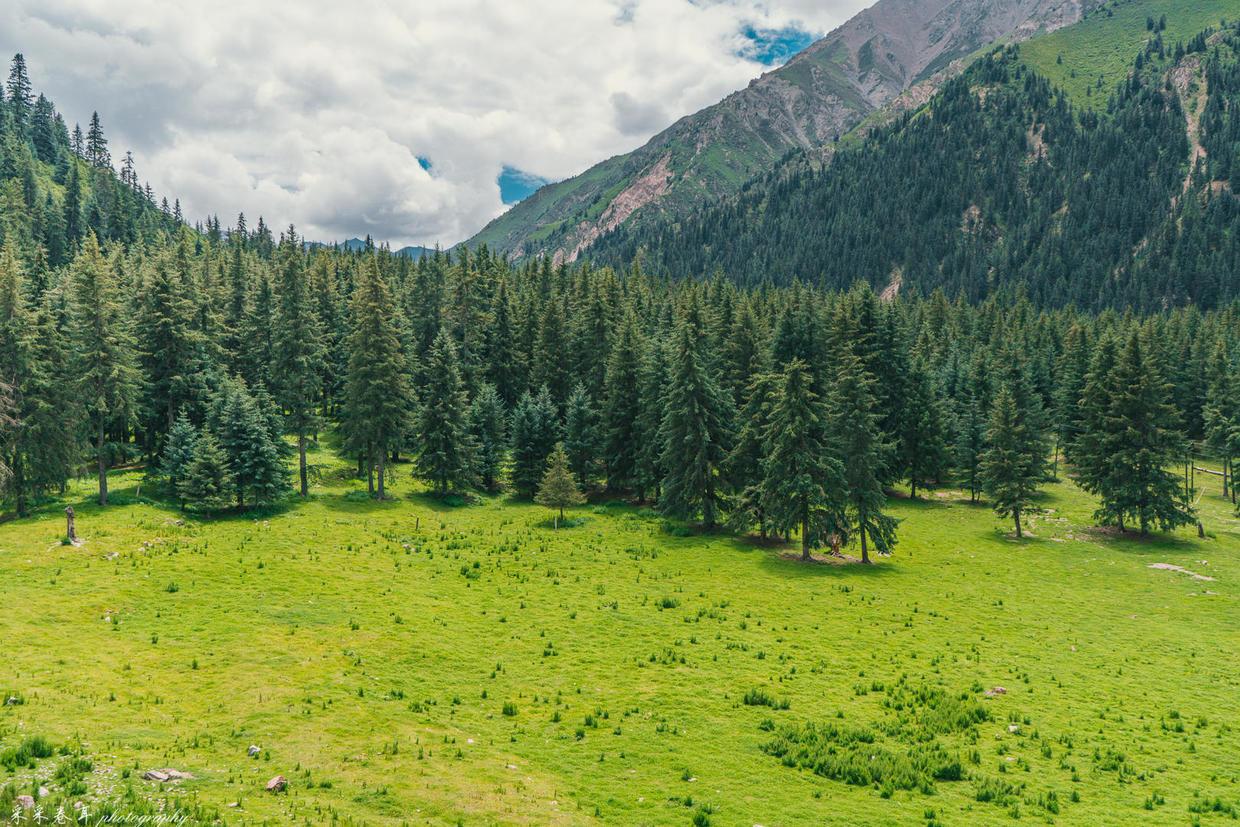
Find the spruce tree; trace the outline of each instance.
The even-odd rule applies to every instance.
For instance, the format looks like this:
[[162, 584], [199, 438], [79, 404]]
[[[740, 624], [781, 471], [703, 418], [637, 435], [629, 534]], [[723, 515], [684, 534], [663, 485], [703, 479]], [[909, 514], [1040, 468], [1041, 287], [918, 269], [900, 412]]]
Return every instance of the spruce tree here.
[[352, 328], [347, 341], [348, 362], [343, 415], [347, 447], [366, 459], [369, 480], [377, 471], [378, 485], [375, 495], [382, 500], [385, 495], [386, 460], [389, 453], [399, 448], [407, 427], [413, 400], [396, 315], [396, 308], [388, 284], [378, 269], [374, 257], [370, 256], [361, 266], [354, 289], [352, 304]]
[[561, 427], [555, 406], [546, 388], [541, 388], [536, 396], [527, 391], [522, 397], [512, 414], [510, 433], [512, 444], [512, 484], [521, 496], [532, 497], [536, 492], [546, 466], [547, 458], [561, 438]]
[[180, 496], [180, 485], [196, 455], [197, 432], [183, 410], [178, 416], [168, 434], [164, 447], [159, 466], [160, 473], [167, 482], [171, 490], [179, 497], [181, 509], [185, 507], [185, 501]]
[[886, 456], [892, 450], [881, 431], [874, 388], [877, 383], [854, 353], [845, 351], [839, 355], [832, 402], [830, 426], [837, 442], [836, 450], [842, 465], [845, 496], [845, 520], [842, 533], [843, 539], [856, 540], [860, 546], [863, 563], [870, 563], [869, 549], [871, 542], [879, 554], [890, 554], [896, 543], [897, 520], [883, 513], [887, 499], [882, 484], [882, 473], [887, 464]]
[[607, 487], [611, 492], [632, 489], [637, 483], [638, 455], [643, 443], [638, 424], [643, 404], [649, 401], [643, 397], [641, 384], [642, 356], [642, 344], [633, 313], [627, 313], [615, 337], [606, 369], [603, 417]]
[[79, 399], [83, 401], [94, 446], [98, 477], [98, 498], [101, 505], [107, 505], [107, 469], [114, 449], [118, 447], [110, 438], [126, 434], [136, 415], [141, 377], [136, 364], [135, 347], [118, 294], [114, 273], [104, 258], [95, 237], [90, 235], [72, 266], [72, 309], [70, 337], [74, 354], [73, 371]]
[[949, 459], [944, 430], [945, 420], [941, 403], [928, 366], [919, 359], [914, 361], [908, 374], [905, 414], [901, 421], [899, 432], [899, 448], [900, 464], [910, 485], [911, 497], [916, 498], [919, 486], [927, 488], [942, 480], [946, 473]]
[[981, 469], [984, 489], [990, 498], [995, 512], [1001, 516], [1014, 518], [1016, 538], [1023, 537], [1021, 518], [1030, 509], [1044, 476], [1044, 445], [1028, 423], [1027, 414], [1018, 409], [1016, 399], [1009, 386], [1003, 386], [996, 395], [990, 417], [987, 435], [988, 446], [983, 458]]
[[578, 382], [568, 399], [565, 408], [565, 422], [563, 446], [569, 459], [569, 466], [577, 476], [580, 485], [588, 488], [594, 477], [599, 454], [597, 417], [583, 383]]
[[212, 511], [228, 507], [235, 485], [226, 457], [210, 431], [203, 431], [195, 441], [193, 458], [186, 467], [177, 489], [181, 500], [201, 510]]
[[272, 431], [279, 426], [278, 415], [268, 397], [251, 393], [240, 378], [225, 380], [213, 399], [209, 421], [211, 430], [226, 458], [233, 482], [236, 505], [241, 508], [275, 502], [287, 493], [289, 486], [289, 472], [285, 465], [278, 432]]
[[140, 352], [139, 363], [144, 373], [145, 423], [148, 450], [155, 451], [173, 425], [179, 411], [196, 411], [199, 419], [206, 399], [204, 347], [206, 343], [199, 331], [195, 330], [192, 286], [182, 280], [166, 256], [156, 257], [145, 274], [135, 333]]
[[539, 504], [559, 511], [553, 526], [558, 529], [559, 521], [564, 519], [564, 507], [585, 503], [585, 497], [579, 488], [575, 473], [570, 466], [569, 458], [562, 443], [557, 443], [547, 461], [547, 467], [541, 479], [535, 501]]
[[489, 383], [483, 383], [478, 393], [471, 402], [469, 417], [469, 428], [476, 447], [475, 471], [483, 487], [490, 492], [498, 488], [501, 469], [507, 446], [505, 404], [495, 386]]
[[802, 559], [810, 560], [811, 549], [821, 546], [832, 535], [846, 535], [847, 526], [844, 469], [830, 442], [827, 409], [812, 388], [812, 373], [803, 361], [795, 358], [784, 370], [772, 408], [766, 434], [767, 454], [763, 464], [764, 476], [762, 486], [766, 510], [774, 526], [785, 531], [798, 526], [801, 534]]
[[22, 269], [13, 240], [9, 237], [0, 251], [0, 383], [6, 416], [0, 419], [0, 444], [9, 473], [6, 486], [11, 494], [19, 517], [27, 516], [30, 496], [42, 490], [63, 484], [71, 472], [76, 449], [74, 411], [65, 391], [64, 377], [58, 367], [64, 362], [58, 331], [46, 318], [30, 310], [26, 303]]
[[771, 407], [779, 386], [779, 375], [771, 373], [759, 373], [752, 376], [745, 391], [745, 404], [738, 413], [739, 429], [734, 447], [725, 464], [725, 476], [733, 496], [732, 509], [729, 526], [738, 531], [745, 531], [757, 524], [760, 537], [766, 539], [769, 528], [763, 487], [767, 440]]
[[667, 392], [664, 398], [665, 412], [660, 432], [663, 447], [662, 462], [665, 470], [661, 506], [665, 514], [682, 519], [693, 519], [701, 515], [704, 527], [710, 529], [715, 526], [723, 505], [721, 471], [730, 448], [731, 399], [719, 384], [712, 360], [707, 351], [704, 328], [690, 317], [681, 321], [677, 329]]
[[459, 364], [455, 343], [446, 328], [441, 330], [432, 347], [426, 367], [427, 382], [417, 419], [416, 454], [415, 465], [417, 474], [431, 483], [435, 495], [443, 496], [455, 489], [466, 489], [475, 483], [476, 451], [468, 426], [469, 403]]
[[1109, 468], [1099, 487], [1101, 502], [1098, 515], [1103, 522], [1115, 521], [1123, 528], [1125, 517], [1137, 522], [1143, 535], [1153, 526], [1165, 531], [1193, 523], [1195, 518], [1178, 479], [1168, 469], [1182, 454], [1183, 442], [1178, 430], [1178, 416], [1170, 400], [1170, 385], [1164, 378], [1164, 372], [1141, 333], [1133, 330], [1119, 353], [1110, 383], [1111, 399], [1104, 425], [1111, 451], [1108, 462]]
[[299, 492], [302, 497], [308, 496], [309, 484], [307, 457], [307, 442], [309, 435], [317, 429], [317, 409], [320, 399], [323, 350], [322, 334], [306, 274], [302, 243], [291, 225], [282, 240], [276, 296], [277, 300], [272, 341], [272, 379], [276, 396], [285, 412], [287, 430], [296, 436], [299, 461]]

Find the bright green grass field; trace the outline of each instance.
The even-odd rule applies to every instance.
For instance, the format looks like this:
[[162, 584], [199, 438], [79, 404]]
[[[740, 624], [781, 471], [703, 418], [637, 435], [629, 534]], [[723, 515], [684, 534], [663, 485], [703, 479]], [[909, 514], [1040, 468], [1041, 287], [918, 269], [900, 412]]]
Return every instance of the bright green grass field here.
[[[117, 474], [118, 504], [102, 510], [89, 504], [89, 485], [73, 489], [82, 547], [61, 546], [63, 503], [0, 527], [0, 568], [6, 605], [0, 615], [0, 689], [26, 703], [0, 707], [0, 747], [37, 733], [58, 744], [80, 742], [95, 764], [87, 787], [103, 794], [129, 784], [159, 795], [139, 771], [172, 766], [196, 777], [167, 789], [218, 808], [229, 823], [591, 824], [840, 825], [1059, 823], [1088, 825], [1225, 823], [1240, 800], [1240, 527], [1212, 477], [1201, 507], [1210, 538], [1111, 539], [1087, 527], [1092, 502], [1068, 483], [1051, 486], [1027, 541], [1013, 541], [1008, 524], [952, 493], [891, 506], [903, 520], [897, 554], [872, 567], [799, 563], [782, 550], [722, 537], [673, 537], [656, 516], [627, 507], [583, 506], [580, 526], [552, 531], [544, 508], [497, 499], [449, 509], [419, 495], [402, 465], [393, 502], [368, 502], [342, 462], [323, 449], [312, 457], [325, 471], [310, 500], [269, 516], [198, 520], [136, 499], [137, 474]], [[960, 757], [967, 777], [923, 791], [852, 785], [785, 765], [762, 750], [779, 728], [813, 722], [872, 728], [880, 745], [900, 754], [915, 746], [892, 723], [925, 710], [890, 708], [909, 689], [939, 689], [981, 704], [990, 719], [937, 739]], [[55, 769], [53, 758], [0, 781], [28, 790]], [[1000, 803], [978, 800], [981, 787], [999, 780], [1017, 790]], [[789, 708], [745, 705], [743, 695], [756, 688]], [[267, 794], [263, 784], [278, 772], [291, 780], [286, 795]], [[1149, 567], [1173, 563], [1215, 580]]]

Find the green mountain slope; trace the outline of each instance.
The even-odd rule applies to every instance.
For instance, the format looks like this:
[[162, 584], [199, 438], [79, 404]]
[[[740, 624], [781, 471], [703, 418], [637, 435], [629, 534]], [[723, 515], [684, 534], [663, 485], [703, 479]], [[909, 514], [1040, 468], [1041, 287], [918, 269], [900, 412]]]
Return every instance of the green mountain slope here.
[[[976, 300], [1005, 284], [1022, 287], [1043, 304], [1151, 308], [1191, 301], [1208, 307], [1232, 300], [1240, 291], [1233, 276], [1240, 262], [1240, 201], [1235, 196], [1240, 123], [1233, 114], [1240, 103], [1240, 32], [1234, 27], [1168, 43], [1159, 32], [1146, 32], [1143, 14], [1138, 24], [1147, 43], [1129, 58], [1129, 77], [1107, 92], [1108, 107], [1074, 106], [1071, 98], [1030, 67], [1027, 44], [999, 49], [947, 84], [926, 107], [839, 150], [825, 166], [804, 153], [790, 158], [739, 196], [682, 220], [618, 229], [599, 240], [585, 255], [597, 261], [619, 264], [640, 257], [647, 269], [678, 275], [706, 274], [719, 270], [744, 283], [806, 281], [839, 288], [861, 278], [880, 290], [928, 292], [938, 287]], [[1129, 38], [1134, 16], [1117, 16], [1086, 34]], [[1240, 0], [1213, 2], [1214, 19], [1240, 11]]]
[[659, 217], [683, 215], [701, 205], [737, 192], [746, 181], [771, 169], [788, 151], [828, 145], [883, 107], [907, 108], [923, 102], [945, 79], [963, 66], [962, 59], [1000, 38], [1020, 39], [1075, 22], [1095, 0], [881, 0], [785, 64], [718, 103], [679, 121], [634, 152], [608, 159], [575, 177], [543, 188], [492, 222], [466, 244], [484, 244], [519, 258], [544, 252], [569, 261], [602, 234], [622, 225], [640, 224]]

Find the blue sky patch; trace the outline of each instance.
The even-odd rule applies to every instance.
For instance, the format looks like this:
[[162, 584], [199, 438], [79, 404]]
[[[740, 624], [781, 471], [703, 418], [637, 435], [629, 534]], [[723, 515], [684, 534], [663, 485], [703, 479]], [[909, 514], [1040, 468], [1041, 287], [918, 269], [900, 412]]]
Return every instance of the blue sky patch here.
[[417, 156], [417, 161], [421, 167], [425, 170], [429, 172], [431, 169], [431, 162], [429, 158], [425, 156]]
[[788, 27], [781, 29], [758, 29], [751, 25], [745, 27], [740, 34], [749, 42], [740, 52], [741, 56], [769, 66], [781, 65], [815, 41], [816, 37], [812, 33], [793, 27]]
[[497, 178], [497, 182], [500, 189], [501, 199], [505, 205], [512, 205], [522, 200], [550, 181], [541, 177], [510, 166], [505, 165]]

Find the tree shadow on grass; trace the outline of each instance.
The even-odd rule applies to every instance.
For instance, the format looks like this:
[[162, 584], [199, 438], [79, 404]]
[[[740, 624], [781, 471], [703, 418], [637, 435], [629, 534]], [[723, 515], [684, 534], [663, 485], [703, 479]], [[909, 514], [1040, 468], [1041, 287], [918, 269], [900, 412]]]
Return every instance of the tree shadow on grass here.
[[802, 560], [799, 548], [789, 546], [785, 552], [773, 549], [765, 550], [759, 565], [766, 571], [786, 577], [803, 578], [828, 578], [841, 581], [864, 578], [869, 579], [885, 577], [893, 572], [892, 565], [887, 557], [872, 556], [870, 564], [861, 563], [860, 559], [848, 555], [843, 559], [832, 557], [820, 550], [808, 561]]

